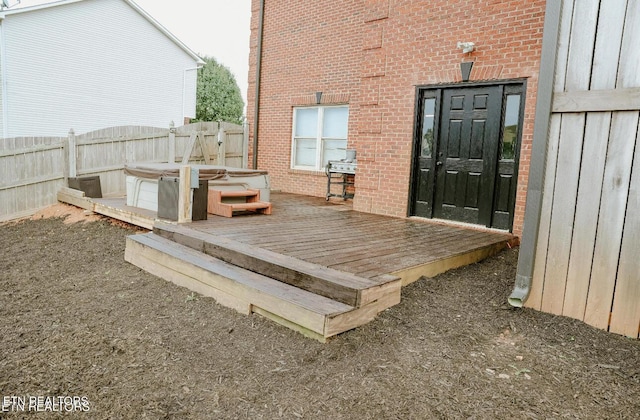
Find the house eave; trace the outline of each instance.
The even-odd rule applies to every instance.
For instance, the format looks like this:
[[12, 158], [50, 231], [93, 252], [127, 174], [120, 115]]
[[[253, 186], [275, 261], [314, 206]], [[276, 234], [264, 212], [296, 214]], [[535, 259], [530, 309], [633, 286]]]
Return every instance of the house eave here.
[[146, 19], [159, 30], [163, 33], [177, 45], [182, 49], [196, 61], [198, 67], [202, 67], [205, 63], [198, 55], [185, 44], [181, 41], [167, 29], [162, 25], [143, 9], [139, 6], [132, 0], [123, 0]]
[[[204, 66], [205, 62], [196, 53], [187, 46], [143, 9], [131, 0], [122, 0], [142, 16], [167, 37], [190, 56], [194, 59], [198, 67]], [[81, 2], [86, 0], [62, 0], [56, 2], [9, 10], [3, 11], [0, 15], [0, 19], [4, 18], [4, 16], [35, 11], [49, 8]]]

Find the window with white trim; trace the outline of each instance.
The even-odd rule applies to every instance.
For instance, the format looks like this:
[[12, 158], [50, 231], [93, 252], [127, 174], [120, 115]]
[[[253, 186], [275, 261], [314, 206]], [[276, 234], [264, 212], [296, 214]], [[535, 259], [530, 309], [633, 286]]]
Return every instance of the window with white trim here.
[[349, 108], [343, 104], [342, 106], [329, 106], [295, 107], [293, 117], [292, 159], [291, 164], [293, 169], [323, 170], [329, 160], [340, 160], [346, 158]]

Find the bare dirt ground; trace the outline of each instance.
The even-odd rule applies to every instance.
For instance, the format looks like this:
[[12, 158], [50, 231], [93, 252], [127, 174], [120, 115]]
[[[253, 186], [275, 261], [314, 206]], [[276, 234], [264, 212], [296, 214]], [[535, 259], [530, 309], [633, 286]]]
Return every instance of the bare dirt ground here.
[[[6, 404], [7, 396], [44, 397], [70, 396], [83, 397], [89, 411], [61, 414], [53, 412], [37, 413], [27, 418], [148, 419], [228, 419], [244, 418], [374, 419], [526, 418], [637, 419], [640, 412], [640, 342], [597, 330], [577, 321], [532, 311], [511, 309], [505, 304], [514, 279], [518, 251], [513, 249], [480, 263], [405, 287], [402, 302], [379, 316], [374, 322], [321, 344], [256, 315], [249, 318], [151, 275], [123, 261], [125, 238], [136, 230], [59, 206], [32, 219], [0, 226], [0, 399], [0, 419], [22, 418], [25, 414]], [[57, 216], [69, 214], [66, 224]]]

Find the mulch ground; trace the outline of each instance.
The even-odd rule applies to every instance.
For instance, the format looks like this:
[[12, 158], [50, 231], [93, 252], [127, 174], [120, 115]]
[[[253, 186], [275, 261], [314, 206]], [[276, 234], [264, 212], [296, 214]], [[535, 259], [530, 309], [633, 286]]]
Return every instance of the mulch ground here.
[[525, 418], [638, 419], [640, 411], [640, 342], [589, 327], [580, 321], [507, 306], [506, 299], [513, 286], [518, 249], [508, 250], [495, 257], [406, 287], [400, 304], [380, 314], [376, 321], [321, 344], [256, 315], [244, 316], [147, 273], [124, 261], [125, 236], [137, 233], [133, 228], [103, 220], [65, 224], [63, 218], [44, 218], [0, 225], [0, 418], [21, 418], [24, 414], [6, 403], [12, 397], [42, 397], [44, 410], [47, 397], [83, 397], [76, 413], [40, 412], [28, 418], [153, 419], [194, 419], [241, 418], [378, 419]]

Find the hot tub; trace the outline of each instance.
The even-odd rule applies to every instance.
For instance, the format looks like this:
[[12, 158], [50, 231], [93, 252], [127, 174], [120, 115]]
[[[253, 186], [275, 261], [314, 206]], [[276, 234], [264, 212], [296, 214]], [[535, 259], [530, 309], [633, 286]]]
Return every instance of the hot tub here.
[[[161, 177], [178, 177], [181, 164], [173, 163], [131, 163], [125, 164], [126, 186], [126, 205], [157, 211], [158, 207], [158, 182]], [[237, 190], [256, 189], [260, 190], [260, 201], [270, 201], [270, 187], [268, 171], [209, 165], [197, 165], [191, 164], [191, 168], [198, 169], [200, 180], [207, 180], [209, 187], [221, 190]]]

